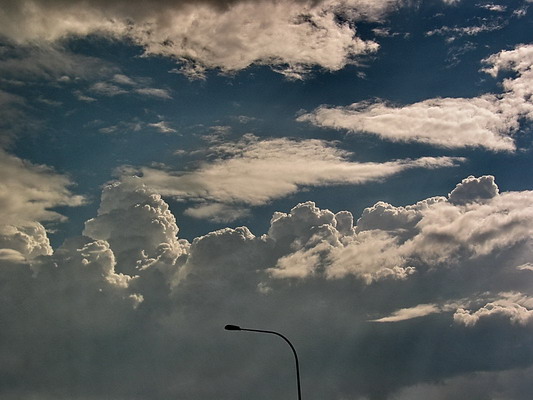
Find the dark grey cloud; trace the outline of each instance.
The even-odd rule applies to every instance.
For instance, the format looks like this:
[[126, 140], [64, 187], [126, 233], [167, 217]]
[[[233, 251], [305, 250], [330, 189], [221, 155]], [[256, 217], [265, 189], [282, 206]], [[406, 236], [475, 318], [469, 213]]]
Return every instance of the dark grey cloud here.
[[[518, 234], [507, 225], [496, 222], [502, 205], [510, 215], [522, 211], [522, 228], [528, 226], [530, 192], [496, 193], [492, 199], [480, 199], [476, 187], [468, 198], [477, 200], [464, 205], [453, 205], [449, 199], [428, 200], [395, 211], [401, 215], [392, 223], [393, 206], [378, 205], [366, 210], [359, 222], [366, 225], [353, 227], [353, 216], [345, 211], [337, 213], [319, 209], [311, 202], [300, 204], [287, 213], [274, 214], [268, 234], [257, 237], [246, 228], [226, 228], [195, 239], [192, 243], [179, 239], [177, 222], [162, 199], [134, 179], [105, 187], [98, 215], [86, 223], [85, 237], [69, 239], [51, 255], [24, 252], [31, 237], [37, 238], [43, 232], [27, 230], [19, 248], [15, 237], [2, 243], [1, 261], [0, 352], [2, 359], [0, 392], [3, 398], [83, 399], [256, 398], [288, 397], [296, 394], [290, 349], [278, 338], [222, 330], [226, 323], [278, 330], [292, 338], [301, 358], [304, 398], [348, 398], [389, 399], [433, 393], [439, 398], [450, 392], [461, 398], [475, 392], [489, 396], [504, 392], [509, 399], [522, 400], [529, 386], [528, 372], [533, 362], [532, 321], [516, 322], [505, 313], [474, 314], [489, 304], [508, 305], [527, 313], [533, 310], [531, 270], [523, 267], [531, 259], [533, 242], [529, 230], [521, 229], [520, 240], [503, 240], [483, 253], [477, 246], [493, 239], [470, 235], [464, 248], [454, 250], [430, 234], [424, 244], [440, 247], [448, 263], [436, 263], [433, 257], [403, 255], [417, 271], [407, 276], [381, 275], [369, 280], [358, 274], [327, 276], [336, 247], [363, 246], [365, 239], [379, 238], [378, 234], [403, 235], [396, 249], [429, 232], [430, 221], [454, 211], [462, 213], [463, 227], [474, 231], [483, 220], [503, 237]], [[436, 312], [419, 317], [380, 323], [372, 321], [421, 304], [434, 304]], [[272, 276], [272, 268], [280, 268], [280, 260], [291, 256], [308, 265], [307, 274], [290, 277]], [[459, 308], [479, 317], [473, 324], [465, 325], [453, 317]], [[498, 385], [481, 386], [488, 377], [514, 383], [516, 390], [504, 390]], [[495, 182], [488, 178], [467, 178], [463, 183], [466, 192], [471, 180]], [[364, 266], [367, 272], [382, 268], [377, 264]]]

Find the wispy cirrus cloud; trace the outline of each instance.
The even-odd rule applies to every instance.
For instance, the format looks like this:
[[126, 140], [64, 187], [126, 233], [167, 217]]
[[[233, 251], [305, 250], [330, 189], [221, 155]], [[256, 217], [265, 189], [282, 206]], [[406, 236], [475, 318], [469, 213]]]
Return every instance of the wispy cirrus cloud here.
[[106, 82], [97, 82], [90, 86], [89, 90], [95, 94], [103, 96], [110, 97], [128, 93], [126, 89], [114, 84]]
[[176, 133], [177, 131], [169, 125], [169, 123], [165, 121], [160, 121], [156, 123], [148, 123], [147, 125], [156, 129], [160, 132], [163, 133]]
[[[161, 119], [157, 122], [146, 122], [138, 118], [134, 118], [130, 120], [120, 121], [112, 125], [108, 125], [98, 128], [98, 131], [105, 134], [109, 134], [133, 132], [137, 132], [143, 130], [143, 129], [154, 130], [154, 129], [159, 132], [168, 134], [177, 132], [176, 129], [172, 128], [172, 124], [167, 121]], [[103, 121], [93, 121], [91, 125], [97, 126], [102, 125]]]
[[94, 57], [74, 53], [55, 43], [34, 41], [24, 46], [15, 46], [11, 44], [3, 44], [2, 49], [2, 58], [0, 62], [0, 73], [5, 77], [23, 79], [27, 82], [46, 80], [66, 83], [77, 79], [92, 80], [110, 76], [118, 73], [118, 68], [110, 62]]
[[142, 95], [152, 97], [164, 99], [172, 99], [172, 97], [169, 90], [165, 89], [157, 88], [151, 88], [147, 87], [145, 88], [139, 88], [135, 89], [135, 92]]
[[475, 36], [480, 34], [494, 31], [503, 29], [507, 25], [507, 21], [504, 22], [496, 20], [489, 23], [482, 23], [478, 25], [468, 26], [445, 26], [426, 32], [426, 36], [431, 36], [438, 35], [446, 37], [446, 40], [450, 42], [455, 40], [459, 37], [464, 36]]
[[[163, 99], [167, 100], [172, 98], [170, 90], [166, 89], [150, 87], [150, 80], [142, 77], [130, 77], [123, 74], [114, 74], [109, 80], [96, 82], [91, 85], [88, 90], [94, 95], [98, 95], [107, 97], [111, 97], [135, 93], [144, 96]], [[86, 101], [88, 100], [78, 97], [81, 101]]]
[[19, 133], [27, 126], [32, 124], [31, 120], [28, 116], [25, 109], [27, 105], [26, 100], [22, 97], [17, 95], [0, 89], [0, 146], [3, 147], [12, 141], [15, 136]]
[[[19, 47], [7, 44], [2, 47], [2, 60], [0, 60], [0, 72], [3, 77], [14, 79], [25, 85], [44, 81], [64, 85], [77, 85], [73, 93], [78, 100], [86, 102], [93, 102], [97, 100], [94, 96], [100, 96], [111, 97], [119, 95], [136, 94], [147, 97], [165, 99], [171, 99], [172, 95], [169, 89], [151, 87], [151, 79], [143, 77], [130, 77], [123, 74], [117, 66], [112, 63], [99, 58], [74, 53], [57, 43], [40, 42], [36, 41]], [[86, 90], [81, 90], [80, 83], [89, 85]]]

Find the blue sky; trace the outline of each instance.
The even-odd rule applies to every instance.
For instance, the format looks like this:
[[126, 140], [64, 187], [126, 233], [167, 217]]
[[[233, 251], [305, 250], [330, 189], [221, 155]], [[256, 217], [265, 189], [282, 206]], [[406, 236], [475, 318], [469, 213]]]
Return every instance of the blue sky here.
[[223, 332], [225, 323], [282, 331], [293, 340], [301, 355], [304, 397], [312, 399], [411, 400], [430, 398], [530, 399], [533, 362], [533, 268], [532, 91], [531, 2], [524, 0], [501, 2], [457, 0], [186, 1], [159, 0], [142, 3], [122, 1], [0, 0], [0, 258], [2, 323], [0, 393], [6, 399], [52, 399], [285, 398], [295, 395], [289, 353], [274, 339]]

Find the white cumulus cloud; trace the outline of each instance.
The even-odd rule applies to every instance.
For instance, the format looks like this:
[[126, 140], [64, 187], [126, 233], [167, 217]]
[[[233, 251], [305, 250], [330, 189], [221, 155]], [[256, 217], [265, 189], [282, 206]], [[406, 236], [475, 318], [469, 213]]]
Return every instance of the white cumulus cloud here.
[[508, 293], [500, 293], [500, 298], [493, 301], [474, 311], [470, 311], [460, 307], [455, 313], [453, 317], [455, 322], [468, 326], [473, 326], [478, 323], [480, 319], [483, 319], [498, 316], [506, 317], [514, 324], [526, 325], [533, 320], [533, 298], [524, 294], [515, 292]]
[[[532, 191], [499, 193], [492, 177], [487, 176], [478, 178], [468, 177], [450, 193], [450, 198], [438, 197], [428, 199], [411, 206], [397, 207], [381, 202], [365, 210], [354, 229], [347, 229], [343, 235], [336, 228], [336, 222], [331, 213], [327, 221], [316, 223], [306, 236], [286, 239], [287, 243], [294, 243], [295, 253], [285, 256], [270, 272], [274, 278], [305, 277], [317, 275], [336, 280], [353, 274], [367, 283], [386, 278], [406, 279], [416, 271], [417, 267], [456, 266], [465, 260], [480, 260], [522, 245], [525, 259], [531, 253], [527, 244], [532, 241], [533, 225]], [[314, 214], [318, 212], [313, 205], [302, 205], [290, 212], [310, 208]], [[480, 185], [490, 188], [492, 198], [480, 189]], [[273, 221], [273, 228], [283, 219], [276, 217]], [[467, 203], [456, 201], [461, 192], [461, 199], [470, 199]]]
[[145, 188], [139, 179], [131, 178], [121, 182], [117, 182], [107, 185], [103, 191], [98, 216], [87, 221], [83, 234], [94, 239], [103, 240], [109, 243], [121, 266], [126, 271], [131, 274], [150, 265], [173, 266], [178, 258], [188, 250], [186, 242], [179, 240], [177, 236], [179, 230], [176, 224], [176, 220], [168, 208], [168, 204], [163, 201], [160, 196]]

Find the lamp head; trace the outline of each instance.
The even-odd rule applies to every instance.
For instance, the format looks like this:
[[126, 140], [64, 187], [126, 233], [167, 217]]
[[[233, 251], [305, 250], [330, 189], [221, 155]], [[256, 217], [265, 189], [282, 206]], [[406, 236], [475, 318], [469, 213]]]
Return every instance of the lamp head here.
[[238, 326], [236, 325], [232, 325], [230, 324], [225, 326], [225, 330], [236, 331], [238, 331], [242, 329]]

